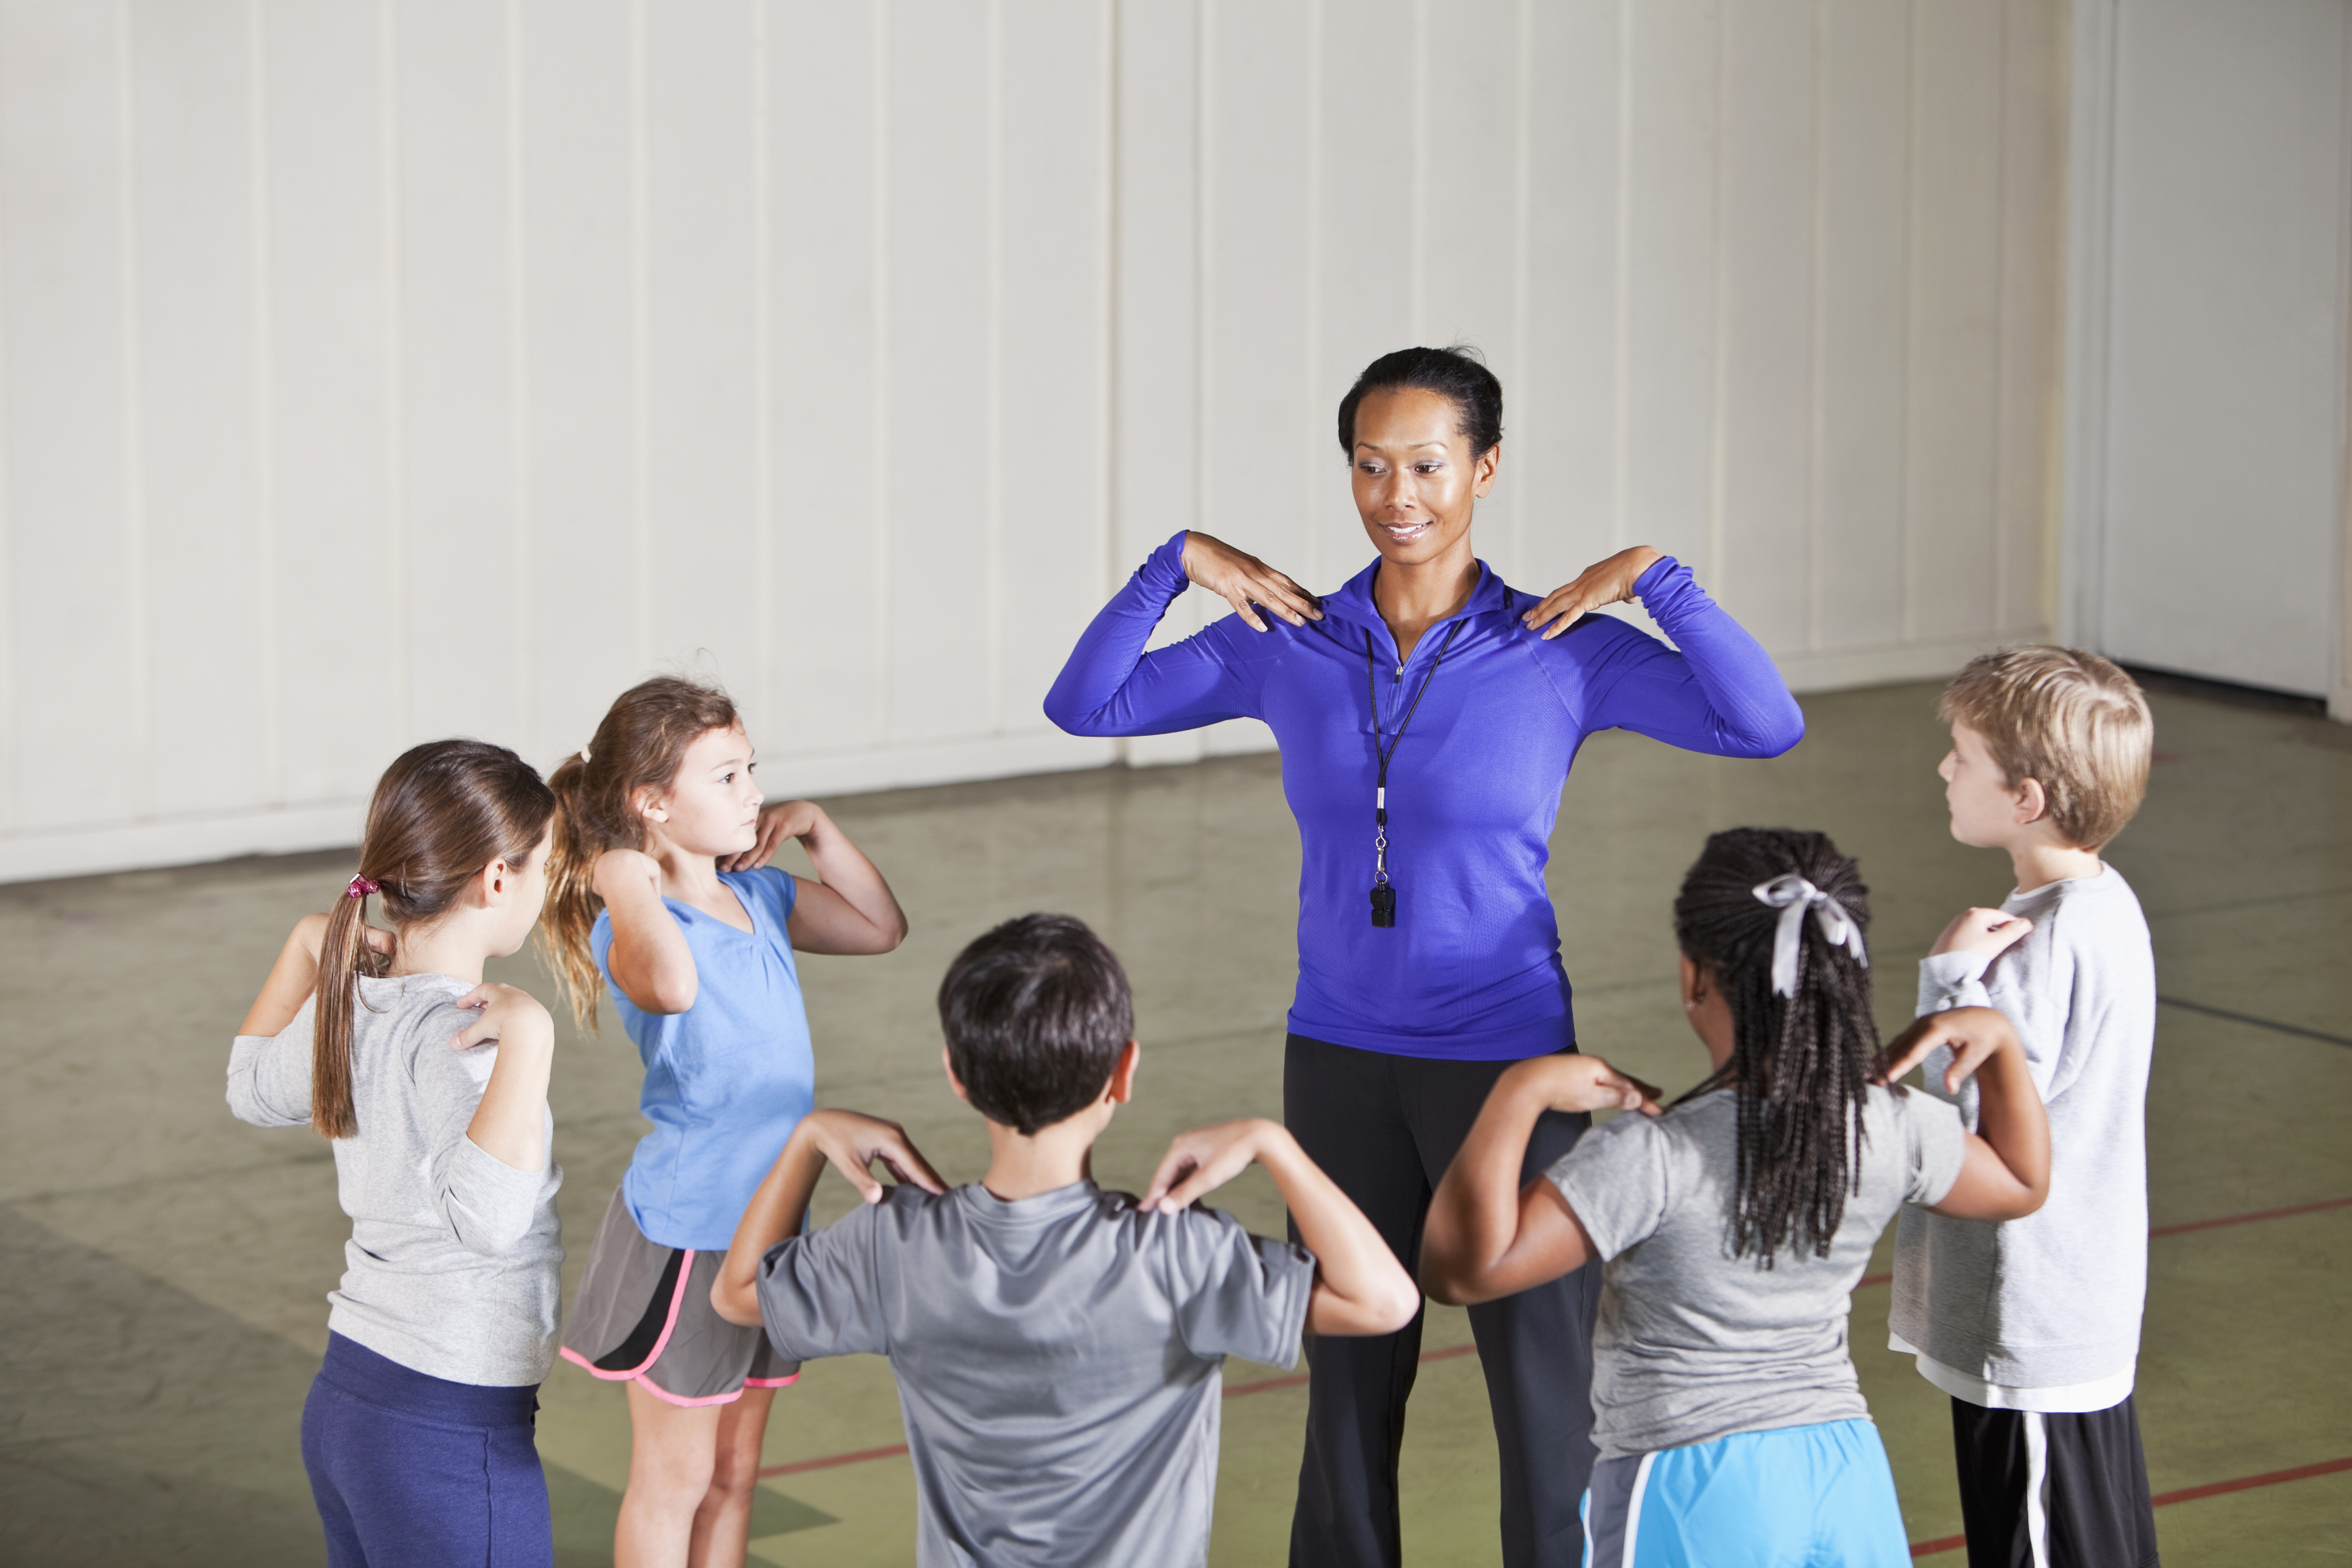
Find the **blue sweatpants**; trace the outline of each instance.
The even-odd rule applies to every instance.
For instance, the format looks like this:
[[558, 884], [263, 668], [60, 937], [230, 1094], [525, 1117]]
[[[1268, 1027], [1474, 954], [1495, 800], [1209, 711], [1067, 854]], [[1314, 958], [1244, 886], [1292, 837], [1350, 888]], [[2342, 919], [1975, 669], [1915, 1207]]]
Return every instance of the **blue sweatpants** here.
[[1873, 1422], [1854, 1419], [1738, 1435], [1707, 1443], [1601, 1460], [1584, 1499], [1587, 1568], [1909, 1568], [1909, 1548], [1887, 1458]]
[[537, 1386], [481, 1386], [449, 1382], [411, 1370], [331, 1331], [327, 1354], [306, 1403], [302, 1425], [303, 1456], [325, 1532], [330, 1568], [436, 1568], [459, 1563], [494, 1568], [551, 1568], [553, 1555], [548, 1493], [533, 1437]]

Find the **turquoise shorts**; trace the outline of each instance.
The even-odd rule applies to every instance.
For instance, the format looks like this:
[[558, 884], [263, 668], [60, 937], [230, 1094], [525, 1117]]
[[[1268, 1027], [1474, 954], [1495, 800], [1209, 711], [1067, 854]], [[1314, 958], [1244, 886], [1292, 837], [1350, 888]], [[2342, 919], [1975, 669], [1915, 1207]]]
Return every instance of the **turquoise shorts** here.
[[1712, 1442], [1603, 1460], [1596, 1467], [1583, 1502], [1586, 1568], [1906, 1568], [1912, 1560], [1888, 1462], [1873, 1422], [1855, 1419], [1737, 1435]]

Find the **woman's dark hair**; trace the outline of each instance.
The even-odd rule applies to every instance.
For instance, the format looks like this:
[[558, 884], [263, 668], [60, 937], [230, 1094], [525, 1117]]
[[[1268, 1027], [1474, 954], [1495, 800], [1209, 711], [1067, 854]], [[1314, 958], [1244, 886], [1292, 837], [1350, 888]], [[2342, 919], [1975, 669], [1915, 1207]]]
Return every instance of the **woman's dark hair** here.
[[583, 750], [563, 759], [548, 779], [559, 805], [546, 914], [538, 933], [542, 951], [562, 984], [581, 1028], [595, 1034], [603, 979], [593, 957], [591, 936], [602, 901], [592, 889], [595, 864], [607, 848], [640, 848], [645, 841], [644, 822], [632, 803], [639, 789], [667, 790], [692, 743], [709, 731], [732, 729], [740, 722], [736, 706], [722, 689], [681, 677], [663, 676], [646, 680], [617, 697]]
[[[373, 885], [394, 928], [402, 933], [446, 913], [464, 887], [494, 860], [521, 869], [537, 848], [557, 807], [554, 795], [534, 769], [509, 749], [476, 741], [452, 740], [423, 743], [400, 755], [382, 777], [371, 800], [357, 877]], [[311, 1125], [327, 1138], [349, 1138], [358, 1131], [353, 1106], [351, 1047], [359, 976], [382, 976], [390, 961], [367, 942], [363, 886], [357, 879], [331, 910], [322, 941], [313, 1026]]]
[[1792, 872], [1831, 897], [1865, 933], [1871, 916], [1857, 865], [1822, 833], [1749, 827], [1714, 834], [1686, 876], [1675, 904], [1675, 934], [1683, 950], [1723, 992], [1735, 1025], [1731, 1059], [1685, 1099], [1729, 1086], [1738, 1093], [1737, 1183], [1729, 1237], [1735, 1258], [1757, 1252], [1767, 1268], [1780, 1248], [1800, 1243], [1816, 1257], [1828, 1256], [1849, 1194], [1859, 1190], [1863, 1103], [1879, 1048], [1867, 966], [1847, 947], [1832, 946], [1811, 910], [1801, 917], [1793, 996], [1776, 994], [1770, 973], [1781, 910], [1759, 899], [1758, 889]]
[[1362, 399], [1371, 393], [1411, 387], [1434, 392], [1450, 399], [1456, 408], [1456, 431], [1466, 438], [1474, 458], [1494, 448], [1502, 439], [1503, 393], [1499, 379], [1485, 365], [1475, 346], [1457, 344], [1446, 348], [1412, 347], [1384, 354], [1367, 366], [1340, 402], [1336, 426], [1342, 452], [1352, 454], [1356, 437], [1356, 415]]
[[1034, 912], [999, 925], [970, 943], [952, 963], [939, 991], [938, 1004], [951, 1066], [972, 1107], [989, 1119], [1030, 1136], [1084, 1110], [1101, 1095], [1133, 1031], [1130, 992], [1122, 968], [1113, 952], [1083, 921], [1067, 915]]

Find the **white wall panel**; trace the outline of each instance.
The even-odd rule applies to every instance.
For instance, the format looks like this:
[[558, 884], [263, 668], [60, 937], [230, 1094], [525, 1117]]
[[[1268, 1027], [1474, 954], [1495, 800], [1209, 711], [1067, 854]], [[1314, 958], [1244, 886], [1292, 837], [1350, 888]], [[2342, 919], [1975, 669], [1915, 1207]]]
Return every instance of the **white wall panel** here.
[[[1329, 425], [1338, 396], [1372, 356], [1415, 341], [1475, 342], [1507, 382], [1507, 463], [1480, 521], [1482, 552], [1519, 587], [1545, 592], [1609, 549], [1644, 539], [1688, 558], [1804, 686], [1934, 673], [1978, 646], [2041, 631], [2052, 595], [2049, 506], [2064, 53], [2056, 0], [867, 0], [0, 1], [0, 878], [351, 840], [369, 783], [401, 746], [453, 731], [506, 740], [542, 764], [582, 744], [619, 688], [661, 668], [717, 672], [745, 703], [773, 791], [837, 791], [1103, 763], [1173, 761], [1267, 743], [1255, 724], [1114, 746], [1053, 732], [1038, 705], [1078, 628], [1148, 551], [1181, 527], [1213, 530], [1326, 590], [1369, 558]], [[124, 760], [94, 781], [49, 759], [97, 742]], [[1163, 642], [1224, 611], [1195, 590], [1170, 614]]]
[[646, 658], [638, 643], [636, 321], [632, 33], [629, 0], [530, 0], [509, 10], [520, 49], [507, 63], [520, 102], [508, 106], [517, 142], [509, 270], [520, 274], [520, 300], [510, 320], [519, 370], [507, 428], [520, 425], [513, 480], [520, 488], [520, 569], [498, 582], [506, 598], [522, 611], [520, 684], [526, 714], [510, 743], [544, 767], [587, 742], [611, 697], [640, 674]]
[[256, 292], [251, 284], [256, 219], [250, 39], [244, 5], [234, 0], [194, 0], [188, 4], [140, 4], [129, 8], [132, 223], [138, 258], [133, 320], [139, 347], [136, 385], [149, 631], [145, 649], [152, 718], [149, 787], [181, 809], [217, 813], [275, 798], [277, 705], [270, 602], [275, 584], [258, 488]]
[[[247, 18], [262, 89], [254, 181], [263, 216], [257, 316], [268, 385], [263, 426], [275, 595], [280, 768], [278, 790], [210, 837], [187, 829], [188, 853], [228, 853], [274, 843], [330, 842], [351, 832], [352, 809], [406, 736], [410, 672], [401, 564], [392, 184], [397, 154], [387, 102], [395, 84], [382, 7], [271, 0]], [[28, 842], [23, 875], [100, 858], [127, 864], [147, 839], [120, 847], [102, 837], [88, 850]], [[218, 671], [218, 679], [267, 681], [268, 672]]]

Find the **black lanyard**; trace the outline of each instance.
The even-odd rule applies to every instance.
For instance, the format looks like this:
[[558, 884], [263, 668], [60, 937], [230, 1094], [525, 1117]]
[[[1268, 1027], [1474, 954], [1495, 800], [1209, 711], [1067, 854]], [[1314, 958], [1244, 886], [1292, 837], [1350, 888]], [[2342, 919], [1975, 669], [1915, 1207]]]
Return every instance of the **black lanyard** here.
[[1373, 646], [1367, 628], [1365, 648], [1378, 771], [1376, 784], [1375, 879], [1370, 890], [1371, 921], [1376, 928], [1392, 928], [1395, 924], [1395, 889], [1390, 883], [1385, 860], [1387, 846], [1385, 796], [1385, 784], [1389, 764], [1447, 651], [1465, 622], [1457, 618], [1448, 630], [1393, 738], [1382, 744]]

